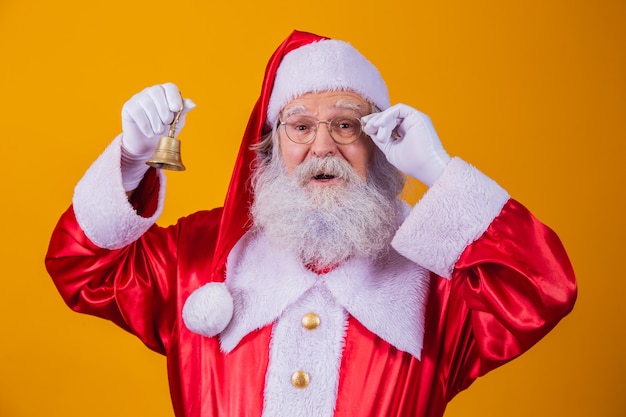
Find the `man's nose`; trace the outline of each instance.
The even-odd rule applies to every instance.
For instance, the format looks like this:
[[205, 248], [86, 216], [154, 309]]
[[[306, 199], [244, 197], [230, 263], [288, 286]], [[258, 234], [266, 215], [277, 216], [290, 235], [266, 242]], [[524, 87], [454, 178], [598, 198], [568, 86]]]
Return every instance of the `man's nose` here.
[[329, 132], [329, 127], [328, 122], [319, 122], [317, 129], [316, 136], [311, 146], [311, 152], [318, 157], [322, 157], [330, 155], [335, 155], [337, 151], [337, 146]]

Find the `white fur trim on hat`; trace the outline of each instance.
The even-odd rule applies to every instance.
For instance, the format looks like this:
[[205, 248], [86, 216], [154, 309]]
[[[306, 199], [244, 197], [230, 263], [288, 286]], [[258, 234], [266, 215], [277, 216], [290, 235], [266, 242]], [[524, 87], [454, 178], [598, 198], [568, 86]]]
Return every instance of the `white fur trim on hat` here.
[[269, 125], [276, 124], [280, 112], [285, 105], [295, 98], [303, 94], [311, 92], [351, 90], [359, 94], [382, 110], [390, 106], [388, 91], [385, 83], [376, 67], [366, 59], [363, 55], [347, 42], [336, 40], [322, 40], [301, 47], [290, 52], [284, 57], [277, 71], [273, 89], [268, 105], [267, 118]]
[[208, 337], [213, 337], [222, 332], [231, 321], [233, 314], [233, 299], [225, 283], [221, 282], [212, 282], [204, 285], [193, 292], [186, 300], [182, 312], [182, 317], [187, 328], [193, 332]]

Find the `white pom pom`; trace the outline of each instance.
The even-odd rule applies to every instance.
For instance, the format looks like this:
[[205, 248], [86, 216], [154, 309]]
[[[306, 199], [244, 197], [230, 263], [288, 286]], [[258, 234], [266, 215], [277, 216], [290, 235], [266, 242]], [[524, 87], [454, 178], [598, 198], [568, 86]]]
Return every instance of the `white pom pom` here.
[[182, 314], [184, 322], [188, 329], [195, 333], [208, 337], [213, 337], [220, 333], [224, 330], [231, 320], [233, 315], [233, 299], [226, 286], [223, 282], [211, 282], [195, 290], [187, 299], [183, 307]]

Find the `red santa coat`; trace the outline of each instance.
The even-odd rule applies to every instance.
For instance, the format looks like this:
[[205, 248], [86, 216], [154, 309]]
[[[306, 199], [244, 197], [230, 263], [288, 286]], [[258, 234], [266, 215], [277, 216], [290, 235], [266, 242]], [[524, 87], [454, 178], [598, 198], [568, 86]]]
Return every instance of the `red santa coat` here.
[[[260, 238], [247, 234], [229, 257], [227, 284], [233, 295], [236, 310], [229, 326], [218, 337], [204, 337], [188, 330], [180, 314], [189, 295], [209, 280], [213, 252], [220, 224], [221, 210], [198, 212], [165, 229], [153, 224], [163, 205], [164, 176], [151, 173], [134, 195], [134, 208], [129, 205], [120, 184], [118, 138], [90, 169], [77, 187], [72, 206], [61, 218], [53, 234], [45, 263], [63, 298], [73, 310], [106, 318], [139, 337], [149, 348], [166, 355], [173, 405], [177, 417], [222, 416], [399, 416], [442, 417], [447, 403], [478, 377], [523, 353], [540, 339], [572, 309], [576, 295], [575, 275], [558, 237], [490, 179], [455, 157], [439, 180], [409, 214], [394, 238], [392, 251], [384, 263], [358, 260], [320, 277], [293, 262], [288, 254], [278, 254]], [[313, 330], [303, 329], [298, 318], [311, 309], [320, 316], [321, 325]], [[310, 383], [304, 388], [293, 387], [291, 377], [297, 371], [305, 371]], [[258, 281], [254, 276], [256, 258], [259, 264]], [[324, 334], [331, 323], [335, 330]]]

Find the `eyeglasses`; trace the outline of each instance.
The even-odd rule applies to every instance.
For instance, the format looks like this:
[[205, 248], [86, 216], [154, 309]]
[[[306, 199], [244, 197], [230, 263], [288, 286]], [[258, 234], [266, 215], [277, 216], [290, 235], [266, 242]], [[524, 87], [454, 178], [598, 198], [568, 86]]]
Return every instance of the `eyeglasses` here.
[[359, 138], [362, 132], [362, 125], [359, 118], [348, 116], [337, 116], [328, 121], [318, 120], [310, 116], [300, 115], [292, 115], [284, 121], [280, 121], [279, 126], [284, 126], [287, 137], [293, 142], [300, 144], [307, 144], [313, 142], [316, 136], [319, 124], [326, 123], [330, 135], [335, 143], [344, 145], [353, 143]]

